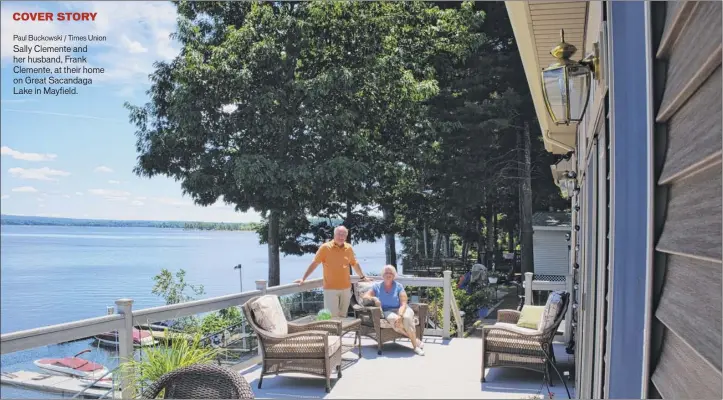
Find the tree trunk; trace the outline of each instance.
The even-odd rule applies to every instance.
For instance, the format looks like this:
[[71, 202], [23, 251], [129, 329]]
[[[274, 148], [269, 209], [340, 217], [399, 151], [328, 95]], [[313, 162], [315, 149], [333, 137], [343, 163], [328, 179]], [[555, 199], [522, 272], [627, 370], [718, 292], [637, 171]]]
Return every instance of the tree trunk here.
[[419, 230], [417, 229], [416, 228], [414, 233], [415, 243], [415, 252], [417, 256], [421, 253], [419, 251], [420, 249], [420, 245]]
[[276, 210], [272, 210], [269, 214], [268, 229], [268, 287], [280, 285], [280, 263], [279, 238], [280, 212]]
[[493, 253], [493, 261], [496, 263], [497, 260], [498, 250], [502, 246], [498, 246], [498, 237], [499, 239], [498, 230], [498, 215], [497, 210], [494, 210], [493, 219]]
[[522, 208], [521, 229], [522, 233], [521, 248], [521, 271], [523, 275], [528, 272], [534, 272], [533, 255], [533, 240], [532, 217], [532, 203], [531, 180], [531, 144], [529, 124], [526, 120], [525, 122], [523, 134], [524, 161], [522, 185]]
[[493, 220], [494, 212], [494, 207], [488, 199], [486, 218], [486, 234], [485, 259], [484, 263], [488, 269], [491, 269], [493, 261], [494, 249], [494, 224]]
[[429, 249], [428, 242], [428, 235], [429, 235], [427, 226], [425, 221], [425, 223], [423, 227], [423, 238], [424, 252], [424, 256], [427, 260], [429, 258], [428, 249]]
[[[348, 203], [346, 203], [346, 212], [347, 212], [345, 225], [347, 229], [348, 233], [347, 237], [347, 241], [350, 245], [352, 242], [352, 237], [353, 233], [352, 231], [354, 227], [352, 223], [351, 223], [353, 215], [352, 212], [353, 208], [352, 204]], [[349, 270], [349, 274], [353, 276], [353, 268], [348, 268]]]
[[[484, 236], [482, 231], [481, 222], [481, 216], [478, 215], [476, 223], [476, 227], [475, 227], [477, 235], [477, 262], [485, 264], [482, 255], [485, 249]], [[490, 266], [484, 265], [488, 268]]]
[[514, 228], [512, 224], [511, 223], [509, 228], [508, 235], [508, 252], [512, 252], [513, 253], [515, 249]]
[[435, 265], [435, 263], [439, 258], [442, 235], [441, 235], [438, 230], [435, 235], [435, 240], [433, 245], [432, 264], [433, 265]]
[[453, 245], [451, 238], [451, 235], [448, 234], [446, 238], [447, 240], [448, 257], [453, 258], [455, 257], [455, 253]]
[[466, 263], [467, 261], [468, 251], [467, 253], [468, 248], [468, 244], [467, 240], [463, 239], [462, 241], [461, 252], [461, 259], [463, 263]]
[[393, 212], [387, 209], [383, 209], [383, 217], [386, 222], [386, 225], [389, 230], [385, 235], [385, 244], [386, 264], [389, 265], [397, 266], [397, 258], [395, 242], [395, 234], [391, 231], [393, 220]]

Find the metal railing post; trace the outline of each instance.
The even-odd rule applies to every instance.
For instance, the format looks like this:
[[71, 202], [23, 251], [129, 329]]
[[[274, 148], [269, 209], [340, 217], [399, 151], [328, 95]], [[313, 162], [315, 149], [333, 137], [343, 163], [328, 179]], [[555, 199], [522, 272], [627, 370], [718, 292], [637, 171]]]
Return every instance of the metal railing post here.
[[[115, 301], [117, 307], [118, 313], [124, 316], [124, 327], [118, 331], [119, 349], [119, 362], [121, 366], [127, 362], [133, 359], [134, 355], [133, 336], [133, 320], [132, 309], [133, 299], [119, 299]], [[120, 368], [121, 375], [120, 384], [122, 398], [133, 398], [134, 393], [134, 389], [131, 384], [134, 371], [129, 368]]]
[[525, 275], [525, 305], [532, 305], [532, 298], [533, 294], [532, 290], [533, 290], [532, 286], [533, 276], [534, 274], [531, 272], [526, 272]]
[[451, 336], [451, 298], [452, 294], [451, 277], [451, 271], [446, 269], [443, 273], [444, 286], [443, 287], [443, 338], [448, 340]]
[[[261, 295], [265, 295], [267, 291], [267, 281], [262, 279], [261, 280], [257, 280], [255, 281], [256, 287], [257, 290], [261, 291]], [[259, 341], [257, 337], [257, 347], [258, 355], [263, 358], [263, 349], [260, 340]]]

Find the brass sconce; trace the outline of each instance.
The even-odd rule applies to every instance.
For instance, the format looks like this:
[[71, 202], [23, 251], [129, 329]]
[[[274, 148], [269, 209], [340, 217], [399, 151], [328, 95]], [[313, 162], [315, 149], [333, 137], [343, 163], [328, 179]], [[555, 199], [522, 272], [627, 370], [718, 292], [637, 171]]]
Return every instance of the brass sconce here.
[[559, 61], [542, 70], [542, 86], [544, 99], [547, 110], [551, 118], [556, 125], [567, 125], [580, 122], [585, 114], [589, 96], [592, 76], [597, 80], [599, 76], [599, 46], [595, 43], [593, 54], [580, 61], [569, 60], [577, 50], [575, 46], [565, 42], [564, 37], [564, 30], [561, 30], [561, 42], [549, 53]]

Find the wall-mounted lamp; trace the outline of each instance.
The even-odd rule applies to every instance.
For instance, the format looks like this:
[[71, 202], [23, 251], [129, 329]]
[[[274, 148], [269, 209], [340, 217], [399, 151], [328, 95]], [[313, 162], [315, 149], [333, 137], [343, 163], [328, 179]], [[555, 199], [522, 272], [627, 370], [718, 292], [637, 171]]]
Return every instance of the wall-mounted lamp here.
[[556, 125], [568, 125], [573, 122], [580, 122], [584, 116], [588, 102], [592, 74], [597, 80], [599, 73], [599, 51], [596, 43], [593, 54], [580, 61], [569, 60], [577, 50], [575, 46], [565, 42], [564, 37], [564, 30], [561, 30], [561, 42], [549, 53], [559, 61], [542, 70], [542, 86], [544, 99], [548, 113]]

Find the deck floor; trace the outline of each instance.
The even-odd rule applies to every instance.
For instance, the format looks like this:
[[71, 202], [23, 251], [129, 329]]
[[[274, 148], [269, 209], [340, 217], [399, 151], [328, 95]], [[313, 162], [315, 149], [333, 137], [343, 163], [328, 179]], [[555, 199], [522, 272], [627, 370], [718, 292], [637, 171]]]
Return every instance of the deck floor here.
[[[260, 367], [256, 365], [241, 371], [254, 390], [257, 398], [402, 398], [467, 398], [488, 399], [547, 397], [547, 387], [543, 386], [542, 374], [525, 370], [498, 368], [486, 370], [486, 383], [480, 383], [480, 371], [481, 343], [479, 338], [455, 338], [445, 342], [440, 338], [426, 338], [425, 343], [425, 356], [421, 357], [414, 354], [408, 341], [386, 344], [382, 355], [378, 357], [375, 343], [365, 337], [362, 348], [363, 359], [357, 360], [356, 353], [344, 353], [343, 377], [337, 380], [336, 375], [332, 373], [332, 391], [325, 394], [323, 379], [308, 375], [294, 374], [265, 376], [262, 389], [257, 389]], [[561, 374], [572, 368], [572, 357], [566, 354], [562, 345], [556, 344], [555, 352]], [[550, 388], [555, 398], [568, 398], [565, 389], [558, 377], [553, 377], [554, 386]], [[567, 381], [570, 393], [574, 399], [574, 381]]]

